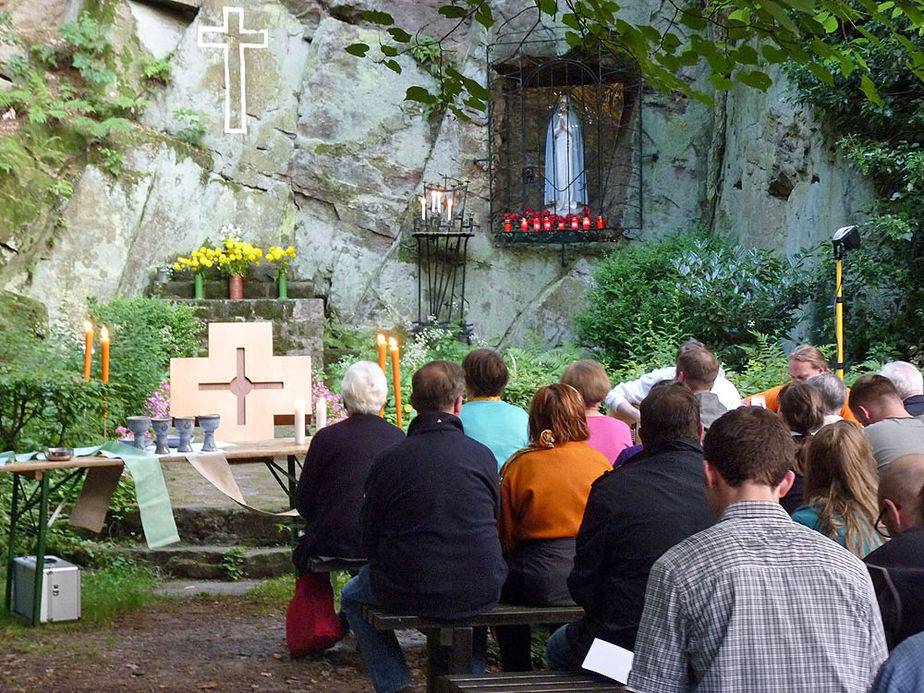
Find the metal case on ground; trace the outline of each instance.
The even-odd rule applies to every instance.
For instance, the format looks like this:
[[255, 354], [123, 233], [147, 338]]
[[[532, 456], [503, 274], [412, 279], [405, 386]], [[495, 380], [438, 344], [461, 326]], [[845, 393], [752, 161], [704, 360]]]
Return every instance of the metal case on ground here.
[[[79, 619], [81, 615], [81, 581], [78, 567], [56, 556], [48, 555], [44, 559], [42, 593], [39, 622], [44, 623]], [[31, 621], [33, 616], [34, 594], [34, 584], [36, 564], [35, 555], [14, 558], [13, 575], [13, 612]]]

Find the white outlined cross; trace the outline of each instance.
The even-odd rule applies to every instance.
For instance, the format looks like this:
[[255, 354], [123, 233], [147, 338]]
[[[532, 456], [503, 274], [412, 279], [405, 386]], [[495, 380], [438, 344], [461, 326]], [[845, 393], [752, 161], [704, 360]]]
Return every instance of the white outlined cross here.
[[[260, 30], [244, 29], [243, 7], [223, 7], [223, 26], [217, 27], [199, 26], [198, 31], [198, 47], [222, 48], [224, 55], [225, 105], [225, 125], [224, 132], [230, 134], [246, 134], [246, 82], [244, 50], [248, 48], [268, 48], [268, 33], [266, 29]], [[237, 40], [237, 61], [239, 79], [232, 82], [231, 75], [232, 56], [230, 50], [231, 42]], [[205, 34], [218, 34], [226, 36], [227, 40], [206, 41]], [[236, 36], [232, 36], [230, 20], [232, 14], [237, 15]], [[261, 35], [262, 39], [258, 42], [245, 39], [246, 35]], [[232, 128], [232, 120], [236, 121]], [[235, 109], [231, 109], [234, 103]]]

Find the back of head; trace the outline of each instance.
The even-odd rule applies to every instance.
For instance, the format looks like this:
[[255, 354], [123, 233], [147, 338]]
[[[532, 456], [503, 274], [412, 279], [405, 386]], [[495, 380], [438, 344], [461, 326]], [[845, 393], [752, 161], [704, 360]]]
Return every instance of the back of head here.
[[433, 411], [451, 411], [456, 400], [461, 397], [465, 387], [464, 373], [460, 365], [447, 361], [433, 361], [424, 365], [414, 373], [412, 380], [411, 404], [418, 412]]
[[836, 415], [841, 412], [848, 397], [848, 391], [845, 384], [838, 376], [830, 372], [824, 372], [811, 377], [805, 382], [816, 389], [821, 397], [823, 408], [823, 413], [827, 415]]
[[[569, 385], [562, 383], [556, 383], [551, 385], [542, 387], [534, 395], [529, 408], [529, 438], [534, 443], [540, 442], [561, 444], [572, 441], [583, 441], [589, 438], [589, 429], [586, 422], [584, 402], [578, 391]], [[543, 438], [543, 431], [551, 431], [552, 440], [548, 440], [548, 434]]]
[[700, 424], [699, 405], [692, 391], [681, 383], [674, 381], [664, 381], [654, 385], [639, 406], [640, 418], [639, 431], [643, 446], [647, 449], [666, 441], [679, 438], [698, 440], [700, 433]]
[[678, 373], [683, 373], [683, 381], [693, 392], [710, 391], [718, 375], [720, 367], [718, 359], [709, 351], [703, 343], [692, 338], [680, 346], [676, 356], [676, 369]]
[[819, 390], [805, 382], [794, 381], [784, 386], [780, 392], [779, 399], [779, 413], [791, 431], [803, 436], [811, 435], [824, 424], [824, 407]]
[[924, 526], [924, 454], [910, 454], [899, 457], [883, 469], [880, 474], [878, 494], [880, 506], [885, 499], [891, 500], [895, 505], [903, 510], [903, 515], [920, 526]]
[[345, 409], [350, 416], [358, 414], [374, 414], [379, 412], [387, 398], [387, 384], [385, 374], [377, 364], [367, 361], [358, 361], [349, 367], [344, 375], [341, 385], [341, 394]]
[[[879, 421], [879, 413], [893, 409], [903, 409], [902, 399], [893, 383], [886, 377], [876, 374], [869, 374], [861, 377], [855, 382], [851, 390], [849, 405], [857, 419], [865, 423]], [[868, 414], [873, 414], [873, 416], [865, 415], [861, 412], [860, 407], [866, 408]]]
[[880, 370], [879, 374], [889, 379], [893, 384], [902, 400], [912, 396], [924, 394], [924, 377], [919, 369], [912, 364], [904, 361], [894, 361], [885, 364]]
[[471, 395], [477, 397], [500, 397], [509, 379], [508, 370], [503, 359], [495, 350], [484, 348], [480, 348], [469, 352], [462, 361], [466, 387]]
[[824, 427], [804, 445], [805, 498], [810, 499], [815, 497], [834, 496], [844, 500], [861, 501], [872, 513], [871, 521], [876, 515], [876, 492], [878, 485], [875, 461], [869, 441], [859, 426], [849, 421], [838, 421]]
[[828, 365], [827, 360], [822, 352], [817, 347], [806, 344], [802, 344], [797, 346], [789, 353], [789, 361], [800, 361], [808, 364], [813, 368], [823, 371], [828, 371]]
[[772, 487], [779, 486], [793, 465], [795, 450], [795, 445], [785, 423], [776, 413], [759, 407], [741, 407], [729, 411], [712, 424], [704, 439], [704, 458], [709, 461], [731, 487], [737, 487], [746, 482]]
[[586, 359], [574, 363], [567, 367], [560, 377], [560, 382], [571, 386], [579, 392], [588, 408], [598, 405], [603, 401], [610, 389], [610, 382], [605, 370], [601, 364], [591, 359]]

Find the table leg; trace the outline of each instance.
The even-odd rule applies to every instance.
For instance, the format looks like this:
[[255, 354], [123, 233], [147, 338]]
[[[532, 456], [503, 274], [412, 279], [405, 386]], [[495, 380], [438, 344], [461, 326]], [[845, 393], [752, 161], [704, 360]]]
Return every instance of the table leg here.
[[47, 538], [47, 528], [49, 485], [49, 472], [40, 472], [41, 476], [38, 534], [35, 556], [35, 568], [33, 592], [32, 626], [38, 626], [41, 621], [41, 609], [44, 572], [44, 563]]
[[12, 584], [14, 572], [14, 565], [15, 549], [17, 538], [17, 528], [20, 520], [19, 513], [19, 499], [21, 480], [21, 475], [17, 474], [13, 474], [12, 493], [10, 511], [10, 525], [8, 533], [8, 548], [7, 567], [5, 591], [5, 607], [7, 612], [12, 611]]

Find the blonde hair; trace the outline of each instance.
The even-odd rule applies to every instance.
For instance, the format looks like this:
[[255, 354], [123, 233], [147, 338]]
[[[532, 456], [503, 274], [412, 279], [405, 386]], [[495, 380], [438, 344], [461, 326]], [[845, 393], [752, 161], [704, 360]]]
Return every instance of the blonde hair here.
[[562, 374], [559, 382], [570, 385], [580, 393], [587, 407], [598, 406], [604, 399], [610, 390], [610, 381], [603, 366], [597, 361], [590, 359], [578, 361], [568, 366]]
[[879, 539], [874, 527], [878, 512], [876, 463], [867, 437], [856, 424], [846, 421], [838, 421], [823, 428], [805, 443], [804, 453], [805, 475], [805, 498], [819, 516], [818, 528], [825, 535], [836, 539], [843, 528], [846, 548], [859, 557], [865, 557], [867, 547], [878, 545]]
[[823, 371], [828, 371], [829, 369], [827, 361], [823, 353], [816, 347], [806, 344], [802, 344], [795, 347], [789, 354], [789, 360], [794, 360], [809, 363], [811, 367], [819, 369]]

